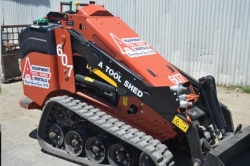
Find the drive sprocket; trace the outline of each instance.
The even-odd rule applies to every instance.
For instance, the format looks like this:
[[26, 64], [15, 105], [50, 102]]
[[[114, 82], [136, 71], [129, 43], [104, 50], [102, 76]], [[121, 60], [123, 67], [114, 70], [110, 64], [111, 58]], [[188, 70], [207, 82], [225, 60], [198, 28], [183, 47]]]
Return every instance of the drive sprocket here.
[[55, 110], [54, 114], [56, 118], [56, 122], [62, 126], [71, 126], [76, 122], [74, 122], [71, 120], [72, 118], [73, 113], [65, 107], [61, 106], [60, 104], [56, 104], [55, 106]]

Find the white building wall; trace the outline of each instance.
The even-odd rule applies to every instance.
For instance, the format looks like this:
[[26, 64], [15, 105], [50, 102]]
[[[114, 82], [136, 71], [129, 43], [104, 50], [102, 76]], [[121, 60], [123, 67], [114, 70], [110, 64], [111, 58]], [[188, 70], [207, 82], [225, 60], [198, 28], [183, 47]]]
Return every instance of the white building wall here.
[[[197, 79], [203, 76], [212, 75], [216, 78], [218, 84], [223, 85], [234, 85], [239, 84], [246, 85], [250, 85], [250, 5], [250, 0], [156, 0], [96, 0], [96, 3], [104, 5], [114, 15], [119, 16], [141, 36], [169, 61], [192, 76]], [[52, 10], [59, 11], [59, 4], [60, 0], [0, 0], [0, 13], [3, 13], [3, 16], [0, 15], [0, 23], [5, 25], [22, 24], [29, 24], [34, 20], [42, 17]], [[78, 2], [87, 3], [88, 1], [82, 0]]]

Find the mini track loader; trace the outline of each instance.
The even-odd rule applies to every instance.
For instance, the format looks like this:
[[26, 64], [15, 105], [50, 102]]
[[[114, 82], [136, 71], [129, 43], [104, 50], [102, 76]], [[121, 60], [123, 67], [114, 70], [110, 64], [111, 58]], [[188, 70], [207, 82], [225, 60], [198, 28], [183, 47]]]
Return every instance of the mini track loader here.
[[[97, 5], [92, 1], [88, 4], [80, 4], [76, 2], [77, 9], [72, 11], [72, 0], [68, 3], [61, 3], [61, 12], [49, 12], [45, 17], [34, 22], [19, 34], [23, 86], [24, 94], [38, 106], [43, 108], [37, 134], [39, 144], [48, 153], [83, 165], [154, 166], [167, 166], [182, 165], [205, 166], [249, 166], [248, 156], [250, 143], [250, 127], [244, 128], [240, 125], [234, 130], [231, 114], [227, 107], [217, 100], [215, 79], [211, 76], [202, 77], [197, 81], [167, 61], [145, 41], [118, 17], [114, 16], [101, 5]], [[70, 10], [62, 12], [63, 5], [70, 5]]]

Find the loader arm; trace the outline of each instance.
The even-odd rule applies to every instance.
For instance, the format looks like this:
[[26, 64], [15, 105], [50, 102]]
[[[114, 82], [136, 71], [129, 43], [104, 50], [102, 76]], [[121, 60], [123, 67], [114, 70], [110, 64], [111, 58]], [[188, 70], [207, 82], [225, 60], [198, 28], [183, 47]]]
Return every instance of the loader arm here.
[[[170, 90], [170, 87], [153, 87], [146, 84], [145, 83], [142, 77], [141, 77], [127, 67], [126, 67], [113, 58], [105, 52], [103, 51], [97, 46], [91, 42], [87, 41], [82, 35], [78, 33], [74, 30], [67, 30], [71, 35], [72, 47], [76, 52], [80, 54], [87, 59], [88, 63], [88, 67], [92, 69], [98, 69], [110, 77], [112, 77], [109, 72], [109, 70], [113, 70], [117, 73], [119, 73], [117, 79], [112, 79], [116, 82], [118, 95], [123, 96], [133, 96], [138, 97], [156, 111], [169, 121], [171, 121], [173, 118], [179, 105], [178, 101], [176, 101], [177, 97], [174, 92]], [[167, 100], [170, 103], [166, 103]]]

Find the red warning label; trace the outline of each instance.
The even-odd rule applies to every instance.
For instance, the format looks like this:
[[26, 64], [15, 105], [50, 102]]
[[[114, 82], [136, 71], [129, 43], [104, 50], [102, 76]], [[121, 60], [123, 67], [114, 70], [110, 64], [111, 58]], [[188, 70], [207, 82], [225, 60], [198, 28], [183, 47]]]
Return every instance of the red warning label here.
[[121, 51], [122, 54], [127, 54], [129, 57], [134, 58], [132, 57], [137, 57], [146, 55], [150, 55], [155, 54], [155, 51], [151, 48], [150, 47], [148, 43], [144, 41], [139, 37], [129, 38], [119, 38], [113, 34], [111, 32], [110, 34], [111, 36]]
[[31, 65], [30, 62], [29, 58], [27, 58], [24, 66], [22, 78], [25, 85], [35, 86], [37, 87], [44, 88], [48, 89], [50, 84], [49, 83], [49, 79], [50, 81], [51, 75], [50, 68], [42, 66], [35, 65]]

